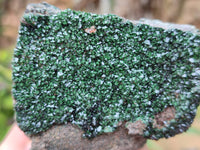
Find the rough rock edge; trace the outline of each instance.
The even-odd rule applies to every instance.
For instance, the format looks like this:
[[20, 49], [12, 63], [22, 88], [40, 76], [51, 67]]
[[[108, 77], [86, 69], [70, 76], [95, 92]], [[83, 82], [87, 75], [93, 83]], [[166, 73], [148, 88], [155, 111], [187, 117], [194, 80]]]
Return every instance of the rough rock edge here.
[[70, 124], [66, 124], [68, 125], [56, 125], [51, 128], [48, 130], [38, 135], [31, 136], [32, 142], [32, 146], [31, 150], [55, 150], [59, 149], [80, 150], [137, 150], [137, 149], [142, 147], [146, 142], [146, 138], [140, 135], [128, 135], [128, 131], [123, 123], [120, 127], [113, 132], [111, 133], [105, 133], [94, 138], [95, 139], [90, 139], [84, 138], [82, 137], [83, 131], [79, 128], [77, 126]]
[[26, 14], [29, 15], [53, 15], [58, 13], [61, 12], [61, 9], [58, 8], [45, 2], [41, 2], [43, 3], [38, 3], [34, 4], [36, 3], [31, 3], [28, 5], [27, 6], [25, 12], [25, 16]]
[[[162, 28], [166, 30], [178, 29], [183, 31], [186, 32], [191, 32], [195, 34], [200, 34], [200, 31], [195, 26], [186, 24], [178, 24], [166, 22], [162, 22], [162, 21], [157, 19], [153, 20], [148, 19], [144, 18], [143, 18], [139, 20], [129, 20], [122, 17], [121, 18], [125, 21], [123, 22], [129, 21], [136, 25], [139, 24], [146, 24], [155, 27]], [[35, 3], [37, 4], [32, 3], [27, 6], [25, 13], [25, 15], [54, 15], [62, 11], [62, 10], [56, 7], [45, 2], [41, 2], [43, 3]]]
[[131, 135], [143, 135], [143, 131], [144, 131], [146, 127], [146, 123], [145, 125], [141, 120], [136, 120], [138, 121], [133, 122], [135, 123], [129, 122], [126, 123], [126, 127], [128, 130], [128, 134]]
[[171, 120], [174, 119], [175, 119], [176, 112], [174, 111], [176, 111], [174, 107], [170, 106], [172, 107], [168, 107], [166, 108], [161, 112], [155, 115], [155, 118], [153, 123], [153, 127], [156, 128], [161, 129], [169, 125]]
[[134, 24], [145, 24], [155, 27], [162, 28], [166, 30], [178, 29], [183, 31], [186, 32], [190, 32], [196, 34], [200, 34], [199, 28], [198, 30], [195, 26], [186, 24], [178, 24], [166, 22], [162, 22], [161, 20], [153, 20], [142, 18], [144, 19], [141, 19], [137, 21], [133, 20], [135, 21], [130, 21]]

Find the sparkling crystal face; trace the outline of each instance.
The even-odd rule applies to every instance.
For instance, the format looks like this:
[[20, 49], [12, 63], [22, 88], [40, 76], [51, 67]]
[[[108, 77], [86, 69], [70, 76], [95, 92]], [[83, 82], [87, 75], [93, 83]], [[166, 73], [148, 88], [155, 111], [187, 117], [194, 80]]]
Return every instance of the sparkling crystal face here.
[[[70, 123], [75, 124], [84, 130], [86, 137], [92, 137], [105, 132], [111, 132], [115, 130], [119, 122], [127, 121], [132, 122], [140, 120], [147, 125], [143, 135], [148, 138], [158, 139], [162, 137], [169, 137], [185, 130], [189, 127], [195, 115], [200, 99], [200, 36], [195, 34], [175, 29], [166, 30], [143, 24], [135, 24], [114, 15], [99, 15], [74, 11], [68, 9], [51, 15], [37, 14], [26, 14], [20, 28], [16, 47], [14, 53], [13, 64], [13, 95], [16, 101], [15, 109], [17, 121], [21, 129], [29, 134], [36, 134], [46, 130], [55, 124], [63, 124]], [[161, 112], [168, 107], [173, 107], [176, 111], [175, 118], [171, 120], [169, 124], [159, 129], [153, 126], [153, 122], [155, 115]]]

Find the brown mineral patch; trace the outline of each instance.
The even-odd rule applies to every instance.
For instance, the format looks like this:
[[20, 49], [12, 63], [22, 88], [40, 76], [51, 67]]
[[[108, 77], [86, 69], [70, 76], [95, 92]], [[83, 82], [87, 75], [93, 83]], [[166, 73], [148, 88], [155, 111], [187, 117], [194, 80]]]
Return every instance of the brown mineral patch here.
[[146, 127], [146, 125], [140, 120], [137, 121], [133, 123], [131, 122], [126, 123], [127, 126], [126, 127], [128, 130], [128, 134], [131, 135], [143, 135], [143, 131]]
[[82, 136], [83, 132], [81, 129], [76, 126], [69, 124], [66, 125], [56, 125], [51, 128], [45, 132], [42, 133], [31, 137], [32, 142], [32, 146], [31, 150], [59, 150], [57, 149], [64, 150], [137, 150], [143, 146], [146, 142], [146, 139], [142, 136], [136, 135], [138, 136], [128, 135], [127, 130], [124, 125], [124, 124], [119, 127], [112, 133], [106, 133], [98, 136], [92, 139], [83, 138]]
[[97, 29], [96, 31], [95, 26], [91, 26], [90, 28], [87, 28], [86, 27], [85, 32], [90, 34], [95, 33], [96, 33]]
[[174, 107], [172, 106], [170, 107], [168, 107], [163, 110], [163, 112], [161, 112], [155, 115], [154, 124], [153, 122], [153, 127], [156, 128], [160, 129], [167, 126], [168, 124], [169, 126], [170, 121], [175, 118], [175, 111], [176, 111]]

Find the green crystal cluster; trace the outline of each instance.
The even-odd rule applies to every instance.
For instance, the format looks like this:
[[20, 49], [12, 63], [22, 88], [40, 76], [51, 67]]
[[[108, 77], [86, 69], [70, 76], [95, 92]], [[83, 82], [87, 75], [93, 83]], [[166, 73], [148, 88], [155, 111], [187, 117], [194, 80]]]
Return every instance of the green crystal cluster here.
[[[133, 122], [141, 119], [146, 125], [144, 132], [144, 137], [155, 139], [174, 136], [176, 134], [184, 131], [190, 126], [196, 113], [197, 107], [200, 101], [200, 35], [175, 29], [168, 30], [143, 24], [134, 24], [129, 21], [114, 15], [99, 15], [75, 11], [68, 9], [54, 14], [30, 13], [26, 13], [23, 18], [20, 29], [16, 47], [14, 51], [13, 65], [13, 95], [16, 102], [15, 108], [16, 112], [16, 117], [19, 127], [28, 134], [36, 134], [46, 130], [55, 124], [64, 124], [71, 123], [77, 125], [85, 131], [85, 137], [93, 137], [105, 132], [111, 132], [115, 130], [119, 122], [126, 121]], [[167, 125], [160, 129], [154, 127], [153, 122], [154, 116], [169, 106], [173, 106], [176, 111], [175, 118]]]

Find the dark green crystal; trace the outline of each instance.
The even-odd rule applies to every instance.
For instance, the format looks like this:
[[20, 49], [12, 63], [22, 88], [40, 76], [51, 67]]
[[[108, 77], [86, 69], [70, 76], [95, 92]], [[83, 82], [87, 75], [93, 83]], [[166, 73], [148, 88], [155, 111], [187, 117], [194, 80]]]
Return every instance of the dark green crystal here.
[[[93, 137], [104, 132], [112, 132], [117, 128], [117, 124], [122, 121], [128, 121], [133, 122], [137, 120], [141, 120], [145, 123], [147, 127], [144, 132], [144, 136], [148, 138], [157, 139], [164, 137], [169, 137], [186, 130], [192, 122], [200, 101], [200, 35], [196, 33], [188, 32], [177, 29], [164, 29], [140, 23], [134, 24], [129, 21], [114, 15], [99, 15], [88, 13], [75, 11], [68, 9], [60, 12], [56, 7], [57, 14], [52, 12], [53, 7], [46, 11], [29, 12], [24, 15], [19, 32], [19, 35], [14, 53], [13, 64], [13, 95], [16, 101], [15, 109], [16, 111], [16, 117], [19, 127], [28, 134], [36, 134], [46, 130], [55, 124], [65, 124], [70, 123], [75, 124], [84, 130], [86, 137]], [[175, 119], [168, 125], [161, 129], [153, 128], [153, 120], [155, 115], [170, 106], [174, 107], [176, 111]]]

